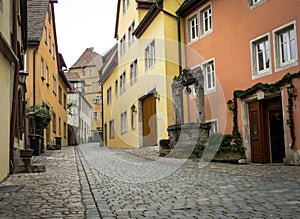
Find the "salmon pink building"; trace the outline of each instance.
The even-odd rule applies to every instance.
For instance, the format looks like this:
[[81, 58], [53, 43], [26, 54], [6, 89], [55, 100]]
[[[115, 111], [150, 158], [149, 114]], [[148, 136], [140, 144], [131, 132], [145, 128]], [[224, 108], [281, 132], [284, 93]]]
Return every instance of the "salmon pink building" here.
[[[177, 11], [177, 15], [181, 17], [186, 48], [183, 53], [186, 67], [193, 69], [200, 66], [204, 74], [206, 120], [212, 122], [212, 132], [231, 133], [240, 135], [243, 141], [243, 145], [246, 149], [247, 161], [255, 163], [282, 163], [300, 165], [300, 68], [299, 64], [300, 10], [300, 0], [294, 0], [284, 1], [278, 0], [186, 0]], [[194, 96], [191, 94], [188, 99], [188, 122], [195, 122], [197, 118]]]

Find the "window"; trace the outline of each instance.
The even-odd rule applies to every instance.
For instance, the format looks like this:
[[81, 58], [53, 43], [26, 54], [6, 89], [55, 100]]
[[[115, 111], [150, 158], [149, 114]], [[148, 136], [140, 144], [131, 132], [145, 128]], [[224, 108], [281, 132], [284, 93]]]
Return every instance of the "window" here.
[[296, 27], [295, 22], [292, 22], [288, 24], [273, 31], [273, 36], [275, 48], [275, 71], [279, 71], [288, 68], [292, 67], [298, 64], [298, 52], [296, 40], [297, 39], [296, 34], [295, 25]]
[[55, 76], [53, 76], [53, 82], [52, 80], [53, 84], [53, 92], [56, 96], [57, 88], [57, 82]]
[[212, 59], [203, 64], [203, 68], [205, 80], [205, 90], [206, 92], [210, 92], [215, 91], [215, 72], [214, 59]]
[[271, 73], [270, 46], [269, 40], [269, 36], [270, 35], [266, 34], [251, 41], [252, 67], [252, 79], [256, 79], [257, 78]]
[[42, 57], [41, 60], [40, 73], [43, 80], [44, 78], [44, 61]]
[[91, 69], [89, 69], [89, 77], [92, 77], [93, 75], [93, 70]]
[[61, 137], [61, 118], [59, 118], [59, 134]]
[[52, 43], [51, 45], [51, 40], [50, 31], [49, 33], [49, 41], [48, 46], [50, 54], [51, 53], [51, 49]]
[[111, 104], [112, 99], [111, 88], [111, 87], [107, 89], [107, 105]]
[[138, 71], [137, 60], [135, 60], [130, 66], [130, 84], [132, 85], [136, 83], [137, 81], [138, 75]]
[[92, 82], [92, 86], [93, 90], [98, 90], [100, 87], [99, 83], [97, 82]]
[[136, 111], [132, 110], [131, 111], [131, 129], [134, 130], [135, 130], [136, 126]]
[[115, 98], [119, 97], [118, 96], [118, 80], [119, 79], [115, 80]]
[[146, 71], [150, 69], [156, 62], [156, 55], [155, 46], [155, 42], [154, 40], [150, 43], [151, 44], [147, 46], [145, 50], [145, 67]]
[[64, 99], [63, 104], [65, 110], [67, 107], [67, 97], [65, 93], [63, 95], [63, 101]]
[[3, 8], [3, 0], [0, 0], [0, 9], [2, 12]]
[[124, 35], [120, 41], [120, 54], [121, 58], [125, 53], [126, 49], [126, 44], [125, 39], [126, 41], [126, 36]]
[[125, 14], [130, 5], [130, 1], [128, 0], [122, 0], [123, 10], [123, 16]]
[[248, 0], [248, 6], [250, 10], [251, 10], [262, 4], [268, 0]]
[[134, 41], [134, 37], [133, 33], [135, 26], [134, 20], [128, 29], [128, 46], [131, 46], [132, 45]]
[[59, 103], [62, 104], [62, 89], [60, 85], [59, 88]]
[[204, 8], [200, 11], [201, 28], [201, 36], [206, 35], [212, 32], [212, 13], [211, 4], [210, 4]]
[[82, 70], [82, 76], [85, 76], [86, 74], [85, 70]]
[[55, 58], [55, 47], [53, 43], [52, 45], [52, 56], [54, 60]]
[[46, 45], [47, 45], [48, 34], [47, 33], [47, 29], [48, 28], [44, 27], [44, 37]]
[[123, 94], [126, 90], [126, 72], [123, 72], [121, 76], [120, 77], [120, 94]]
[[98, 120], [98, 112], [93, 112], [93, 118], [94, 120]]
[[127, 111], [126, 111], [122, 113], [121, 114], [121, 134], [123, 134], [127, 132]]
[[99, 96], [95, 96], [97, 97], [93, 98], [93, 103], [96, 105], [100, 105], [101, 103], [101, 97]]
[[211, 121], [207, 121], [211, 123], [211, 128], [210, 129], [209, 134], [213, 133], [217, 133], [218, 131], [218, 121], [216, 120], [209, 120]]
[[56, 114], [54, 113], [51, 115], [53, 116], [52, 119], [52, 128], [54, 133], [56, 133]]
[[64, 121], [64, 131], [63, 129], [64, 133], [64, 138], [66, 138], [67, 130], [67, 125]]
[[114, 120], [110, 120], [109, 125], [109, 132], [110, 130], [109, 135], [110, 139], [113, 139], [114, 137]]
[[191, 42], [197, 39], [198, 37], [198, 19], [197, 15], [195, 15], [189, 19], [188, 20], [188, 28], [189, 38], [189, 42]]
[[49, 70], [47, 65], [46, 67], [46, 83], [48, 87], [49, 85]]

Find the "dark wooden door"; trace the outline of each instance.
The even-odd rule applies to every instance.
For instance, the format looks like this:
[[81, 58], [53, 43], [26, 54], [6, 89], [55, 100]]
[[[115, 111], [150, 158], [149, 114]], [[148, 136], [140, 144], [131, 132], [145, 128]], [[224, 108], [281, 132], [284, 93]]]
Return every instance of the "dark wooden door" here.
[[249, 103], [249, 114], [250, 130], [251, 152], [251, 162], [256, 163], [266, 163], [270, 162], [270, 148], [268, 144], [268, 123], [267, 110], [263, 108], [263, 105], [259, 102]]
[[151, 95], [147, 97], [142, 101], [142, 108], [143, 120], [142, 118], [143, 124], [143, 145], [146, 146], [152, 146], [157, 145], [157, 129], [156, 110], [156, 101], [154, 95]]

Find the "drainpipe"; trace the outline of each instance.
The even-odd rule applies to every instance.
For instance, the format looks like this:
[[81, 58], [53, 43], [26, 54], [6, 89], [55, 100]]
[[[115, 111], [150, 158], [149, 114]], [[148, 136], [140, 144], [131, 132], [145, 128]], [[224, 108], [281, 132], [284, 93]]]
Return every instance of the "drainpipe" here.
[[[14, 80], [13, 87], [13, 97], [11, 114], [10, 135], [10, 162], [13, 163], [14, 161], [14, 139], [16, 131], [16, 125], [17, 109], [18, 95], [18, 91], [19, 79], [18, 81], [19, 73], [19, 59], [15, 64]], [[13, 0], [13, 37], [12, 41], [13, 49], [14, 53], [19, 57], [18, 50], [18, 32], [17, 28], [18, 24], [17, 17], [17, 0]], [[11, 172], [14, 169], [12, 168]]]
[[[33, 52], [33, 105], [36, 106], [36, 55], [38, 50], [38, 46]], [[35, 135], [35, 132], [34, 133]]]

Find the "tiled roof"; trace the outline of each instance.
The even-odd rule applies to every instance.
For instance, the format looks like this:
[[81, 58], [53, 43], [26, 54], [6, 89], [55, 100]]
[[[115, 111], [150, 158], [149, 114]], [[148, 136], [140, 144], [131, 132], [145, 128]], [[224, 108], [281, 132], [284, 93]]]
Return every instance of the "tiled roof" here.
[[28, 37], [28, 42], [34, 42], [39, 43], [41, 39], [45, 23], [45, 19], [49, 2], [49, 0], [27, 0], [28, 14], [28, 31], [27, 29]]
[[71, 82], [72, 81], [80, 81], [81, 79], [78, 73], [76, 72], [71, 73], [67, 72], [68, 73], [64, 73], [67, 79], [67, 80]]
[[91, 47], [92, 48], [87, 48], [84, 52], [76, 62], [76, 63], [71, 66], [71, 70], [73, 68], [80, 68], [90, 66], [97, 66], [95, 67], [99, 70], [101, 67], [103, 63], [103, 58], [101, 55], [94, 51], [95, 50]]

